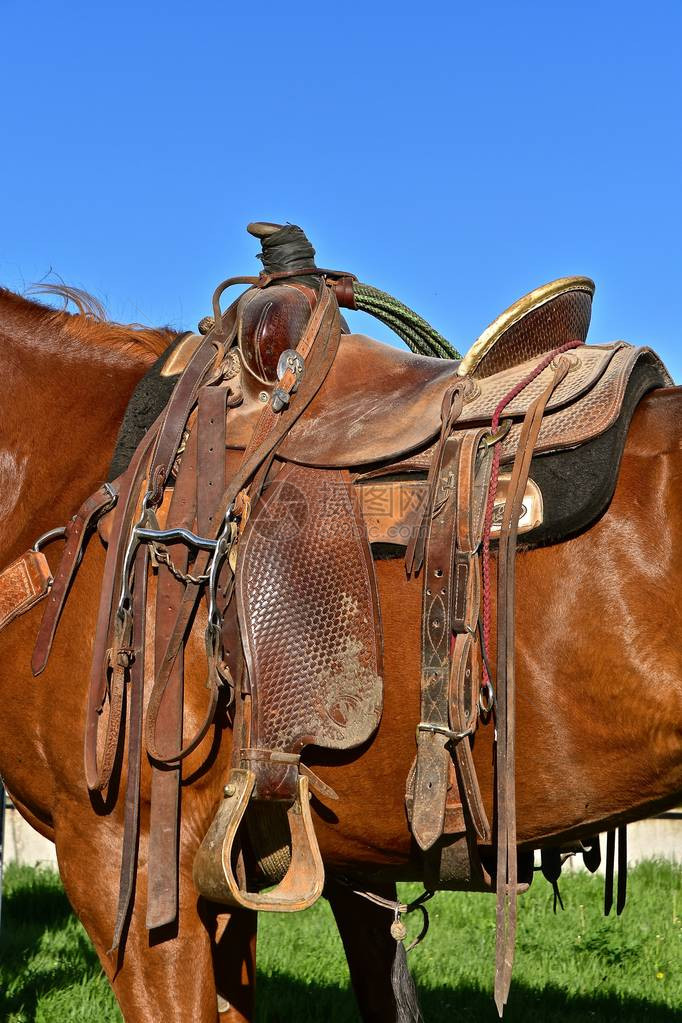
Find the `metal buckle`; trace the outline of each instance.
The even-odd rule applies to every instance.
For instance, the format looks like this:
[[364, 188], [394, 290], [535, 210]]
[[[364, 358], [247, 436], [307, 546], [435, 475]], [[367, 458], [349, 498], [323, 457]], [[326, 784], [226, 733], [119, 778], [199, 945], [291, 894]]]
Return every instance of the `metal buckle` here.
[[473, 727], [461, 732], [456, 732], [451, 730], [444, 726], [424, 722], [420, 722], [416, 728], [417, 740], [419, 736], [419, 732], [424, 731], [432, 733], [441, 734], [445, 736], [451, 741], [457, 742], [468, 736], [473, 734]]

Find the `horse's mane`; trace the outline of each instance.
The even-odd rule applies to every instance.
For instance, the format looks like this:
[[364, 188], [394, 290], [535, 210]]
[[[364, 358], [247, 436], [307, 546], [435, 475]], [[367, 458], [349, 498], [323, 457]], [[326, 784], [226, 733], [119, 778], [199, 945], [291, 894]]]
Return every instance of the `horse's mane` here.
[[[126, 353], [158, 357], [177, 336], [177, 332], [167, 327], [157, 328], [146, 327], [139, 324], [121, 324], [110, 321], [101, 302], [83, 290], [63, 284], [43, 283], [34, 285], [28, 290], [28, 294], [52, 295], [62, 299], [64, 305], [60, 310], [0, 287], [0, 301], [6, 305], [11, 320], [20, 320], [25, 328], [38, 330], [47, 328], [67, 335], [73, 341], [90, 346], [120, 351]], [[66, 311], [70, 303], [78, 310], [74, 313]]]

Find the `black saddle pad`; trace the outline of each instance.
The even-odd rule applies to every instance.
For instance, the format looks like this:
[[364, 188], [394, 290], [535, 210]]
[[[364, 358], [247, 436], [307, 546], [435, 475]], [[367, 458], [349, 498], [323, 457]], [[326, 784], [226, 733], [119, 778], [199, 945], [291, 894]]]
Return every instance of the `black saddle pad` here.
[[532, 461], [530, 476], [539, 486], [543, 496], [544, 516], [542, 525], [522, 537], [523, 545], [539, 546], [566, 540], [588, 528], [606, 511], [614, 494], [628, 430], [637, 405], [647, 393], [666, 384], [659, 367], [648, 360], [641, 360], [636, 366], [628, 383], [621, 411], [615, 423], [601, 435], [575, 448], [536, 456]]

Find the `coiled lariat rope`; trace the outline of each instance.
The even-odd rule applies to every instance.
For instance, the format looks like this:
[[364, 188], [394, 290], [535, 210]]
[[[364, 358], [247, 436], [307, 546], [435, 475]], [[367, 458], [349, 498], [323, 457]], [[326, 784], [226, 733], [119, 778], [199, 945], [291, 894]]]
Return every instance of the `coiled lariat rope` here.
[[374, 287], [358, 281], [353, 281], [353, 292], [356, 308], [369, 313], [383, 322], [395, 332], [413, 352], [423, 355], [454, 360], [461, 359], [461, 354], [434, 328], [416, 312], [394, 297]]

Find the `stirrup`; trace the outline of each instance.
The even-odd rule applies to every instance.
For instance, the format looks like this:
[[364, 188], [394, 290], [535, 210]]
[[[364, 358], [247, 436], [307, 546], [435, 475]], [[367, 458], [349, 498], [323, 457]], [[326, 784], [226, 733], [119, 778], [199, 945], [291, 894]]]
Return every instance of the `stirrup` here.
[[274, 889], [262, 892], [250, 892], [240, 885], [233, 866], [233, 856], [237, 834], [249, 804], [256, 780], [254, 772], [242, 769], [233, 769], [230, 774], [225, 796], [195, 857], [193, 869], [194, 884], [201, 895], [214, 902], [259, 911], [296, 911], [310, 907], [321, 895], [324, 884], [324, 869], [311, 817], [307, 776], [299, 775], [296, 798], [287, 812], [291, 836], [291, 861], [285, 877]]

